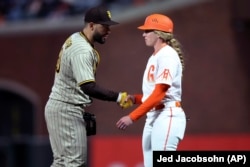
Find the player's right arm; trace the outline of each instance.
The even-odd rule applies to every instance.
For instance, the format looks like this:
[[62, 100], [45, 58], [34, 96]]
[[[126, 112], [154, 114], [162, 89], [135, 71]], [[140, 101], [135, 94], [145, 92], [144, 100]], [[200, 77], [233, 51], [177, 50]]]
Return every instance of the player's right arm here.
[[82, 91], [89, 96], [100, 100], [111, 101], [117, 101], [119, 94], [118, 92], [113, 92], [115, 91], [108, 90], [97, 85], [96, 82], [89, 82], [85, 83], [81, 85], [80, 86]]
[[156, 84], [154, 91], [152, 93], [142, 104], [129, 114], [129, 117], [134, 121], [138, 120], [140, 118], [144, 115], [154, 107], [159, 104], [162, 99], [163, 99], [166, 94], [166, 93], [170, 86], [166, 84]]
[[102, 100], [107, 101], [113, 101], [119, 103], [120, 107], [124, 109], [132, 106], [133, 104], [133, 103], [130, 98], [129, 100], [128, 97], [131, 96], [126, 93], [128, 92], [115, 92], [104, 88], [97, 85], [96, 82], [92, 81], [88, 82], [87, 82], [80, 85], [81, 90], [86, 94], [91, 97]]

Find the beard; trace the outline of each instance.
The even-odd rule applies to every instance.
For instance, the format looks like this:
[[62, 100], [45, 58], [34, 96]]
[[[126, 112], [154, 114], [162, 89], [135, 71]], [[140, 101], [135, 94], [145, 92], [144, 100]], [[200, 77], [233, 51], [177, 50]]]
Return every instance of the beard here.
[[99, 42], [97, 43], [104, 44], [106, 42], [106, 38], [104, 37], [105, 36], [99, 33], [97, 31], [93, 36], [94, 41]]

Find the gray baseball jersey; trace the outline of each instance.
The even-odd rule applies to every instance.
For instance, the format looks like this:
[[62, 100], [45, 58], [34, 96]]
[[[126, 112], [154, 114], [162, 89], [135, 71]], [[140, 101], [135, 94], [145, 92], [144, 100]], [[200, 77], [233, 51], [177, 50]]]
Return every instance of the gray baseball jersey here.
[[100, 60], [98, 52], [94, 49], [86, 39], [84, 35], [80, 32], [81, 33], [75, 33], [68, 38], [63, 45], [59, 55], [58, 61], [57, 62], [55, 79], [51, 94], [50, 93], [50, 98], [60, 101], [73, 104], [90, 104], [91, 100], [88, 95], [84, 94], [84, 92], [80, 89], [79, 85], [87, 82], [95, 80], [95, 74], [96, 68]]
[[[95, 81], [95, 76], [96, 68], [100, 60], [98, 52], [94, 49], [85, 37], [81, 32], [78, 32], [73, 34], [66, 40], [61, 49], [57, 63], [54, 84], [48, 101], [45, 107], [45, 117], [51, 145], [53, 152], [54, 159], [52, 167], [61, 166], [85, 166], [87, 159], [87, 139], [84, 119], [83, 118], [84, 106], [90, 105], [92, 102], [91, 98], [80, 89], [80, 85], [87, 82]], [[78, 157], [84, 157], [82, 158], [76, 158]]]

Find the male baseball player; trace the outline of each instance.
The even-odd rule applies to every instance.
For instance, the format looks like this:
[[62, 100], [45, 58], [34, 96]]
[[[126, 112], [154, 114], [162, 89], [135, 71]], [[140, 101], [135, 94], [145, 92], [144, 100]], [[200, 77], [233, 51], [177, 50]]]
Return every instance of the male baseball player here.
[[117, 123], [117, 127], [120, 129], [124, 129], [146, 114], [147, 116], [143, 132], [142, 143], [143, 147], [144, 167], [153, 167], [152, 156], [153, 149], [158, 151], [163, 150], [165, 151], [170, 150], [176, 150], [180, 140], [183, 138], [186, 126], [186, 119], [185, 114], [181, 106], [181, 97], [182, 91], [181, 87], [182, 83], [182, 73], [184, 65], [183, 57], [179, 42], [173, 37], [173, 21], [168, 17], [161, 14], [151, 14], [145, 20], [144, 25], [137, 28], [144, 31], [143, 36], [145, 39], [146, 46], [153, 47], [154, 51], [148, 60], [146, 68], [144, 72], [142, 87], [143, 94], [139, 94], [128, 97], [133, 100], [134, 104], [140, 104], [137, 108], [128, 115], [121, 118]]
[[46, 122], [53, 154], [53, 162], [52, 167], [87, 167], [87, 139], [85, 125], [85, 121], [83, 117], [85, 111], [84, 108], [92, 104], [92, 98], [96, 98], [101, 100], [117, 102], [123, 107], [126, 107], [123, 102], [127, 96], [127, 92], [116, 92], [102, 88], [95, 81], [95, 73], [100, 60], [99, 55], [93, 44], [96, 42], [104, 44], [110, 33], [110, 26], [119, 24], [111, 19], [111, 12], [104, 7], [99, 6], [88, 10], [85, 15], [85, 24], [82, 31], [73, 33], [72, 35], [67, 38], [61, 49], [57, 63], [54, 83], [49, 98], [45, 107], [45, 114]]

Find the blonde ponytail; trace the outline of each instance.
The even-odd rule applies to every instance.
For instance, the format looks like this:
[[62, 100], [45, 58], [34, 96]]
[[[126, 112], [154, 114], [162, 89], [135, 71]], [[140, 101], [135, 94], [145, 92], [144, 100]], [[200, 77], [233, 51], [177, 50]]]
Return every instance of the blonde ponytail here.
[[184, 58], [183, 53], [181, 47], [181, 45], [178, 40], [174, 38], [173, 33], [164, 32], [155, 30], [154, 32], [161, 38], [170, 46], [174, 49], [175, 49], [178, 54], [182, 65], [182, 69], [184, 70]]

